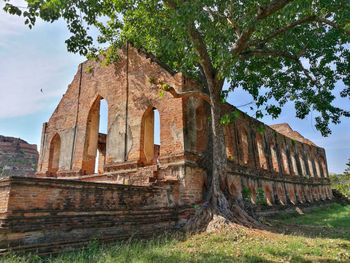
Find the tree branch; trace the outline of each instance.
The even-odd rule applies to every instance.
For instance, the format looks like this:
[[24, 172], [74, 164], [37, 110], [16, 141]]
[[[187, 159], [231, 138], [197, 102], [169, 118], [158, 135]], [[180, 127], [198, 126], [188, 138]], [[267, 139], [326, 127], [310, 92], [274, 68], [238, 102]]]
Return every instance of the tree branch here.
[[200, 64], [208, 81], [214, 80], [215, 78], [215, 71], [211, 62], [211, 59], [208, 53], [206, 44], [205, 44], [202, 36], [195, 27], [193, 23], [188, 26], [188, 32], [192, 43], [198, 55], [200, 60]]
[[326, 24], [333, 27], [344, 31], [344, 33], [350, 35], [350, 32], [345, 30], [340, 26], [332, 21], [319, 17], [315, 15], [311, 15], [295, 21], [283, 27], [282, 27], [271, 33], [264, 39], [260, 41], [253, 42], [250, 46], [258, 46], [258, 47], [263, 45], [269, 41], [277, 36], [286, 32], [300, 25], [312, 22], [318, 22]]
[[315, 20], [317, 21], [328, 25], [334, 28], [338, 29], [342, 31], [346, 34], [350, 36], [350, 31], [348, 31], [343, 28], [339, 25], [332, 21], [325, 18], [321, 18], [319, 17]]
[[316, 21], [317, 17], [316, 15], [311, 15], [295, 21], [283, 27], [278, 28], [278, 29], [271, 33], [264, 39], [261, 41], [253, 43], [251, 44], [257, 46], [265, 44], [265, 43], [279, 35], [284, 33], [298, 26], [309, 22], [313, 22]]
[[211, 17], [217, 17], [226, 20], [228, 24], [232, 27], [235, 32], [238, 38], [241, 34], [241, 32], [236, 22], [232, 20], [229, 16], [224, 15], [222, 12], [218, 11], [214, 11], [208, 7], [208, 8], [203, 9], [210, 14], [209, 15], [213, 16]]
[[241, 53], [241, 56], [245, 58], [247, 57], [256, 56], [268, 56], [279, 57], [283, 57], [287, 58], [291, 60], [298, 60], [300, 59], [296, 56], [284, 51], [267, 49], [256, 49], [252, 50], [248, 50], [244, 52]]
[[257, 24], [261, 20], [272, 15], [283, 8], [288, 4], [294, 0], [273, 0], [271, 3], [264, 7], [259, 7], [258, 11], [253, 20], [247, 28], [248, 29], [244, 30], [236, 42], [233, 47], [233, 53], [237, 55], [241, 52], [247, 47], [247, 43], [254, 32]]
[[[207, 47], [202, 36], [195, 26], [194, 21], [192, 21], [188, 23], [188, 28], [187, 28], [190, 39], [199, 58], [199, 63], [202, 68], [205, 75], [208, 86], [215, 87], [216, 75], [214, 68], [212, 64], [211, 59], [208, 52]], [[164, 0], [164, 3], [170, 7], [170, 8], [175, 10], [177, 7], [177, 2], [176, 2], [172, 0]]]
[[226, 18], [227, 22], [229, 23], [235, 32], [237, 36], [240, 36], [241, 35], [241, 31], [238, 26], [237, 23], [234, 22], [231, 18], [227, 17]]
[[293, 54], [291, 54], [285, 51], [276, 50], [264, 49], [257, 49], [253, 50], [250, 50], [240, 54], [244, 57], [259, 56], [260, 56], [283, 57], [290, 60], [295, 62], [301, 69], [306, 77], [309, 79], [312, 84], [318, 87], [320, 87], [321, 86], [318, 80], [312, 77], [310, 73], [310, 71], [305, 68], [300, 60], [300, 56], [297, 56]]
[[211, 105], [211, 101], [209, 95], [203, 92], [199, 91], [190, 91], [180, 92], [174, 89], [176, 88], [170, 86], [165, 89], [164, 90], [168, 92], [175, 98], [182, 98], [195, 97], [203, 99]]

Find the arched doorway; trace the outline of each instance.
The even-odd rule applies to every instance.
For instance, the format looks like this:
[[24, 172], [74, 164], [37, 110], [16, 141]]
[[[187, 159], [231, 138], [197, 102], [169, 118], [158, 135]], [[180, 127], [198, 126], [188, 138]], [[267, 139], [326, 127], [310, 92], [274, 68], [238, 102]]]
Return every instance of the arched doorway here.
[[56, 133], [53, 137], [50, 144], [49, 157], [48, 168], [48, 172], [50, 176], [54, 176], [57, 175], [57, 171], [59, 170], [59, 166], [61, 147], [61, 139], [58, 133]]
[[87, 120], [83, 162], [83, 166], [82, 170], [83, 174], [103, 173], [104, 169], [106, 150], [107, 133], [108, 125], [108, 102], [99, 95], [95, 100], [90, 109]]
[[140, 162], [145, 165], [156, 164], [158, 161], [160, 150], [160, 118], [159, 111], [153, 107], [149, 107], [145, 112], [142, 119], [141, 130], [141, 141], [140, 146], [141, 144], [140, 155]]

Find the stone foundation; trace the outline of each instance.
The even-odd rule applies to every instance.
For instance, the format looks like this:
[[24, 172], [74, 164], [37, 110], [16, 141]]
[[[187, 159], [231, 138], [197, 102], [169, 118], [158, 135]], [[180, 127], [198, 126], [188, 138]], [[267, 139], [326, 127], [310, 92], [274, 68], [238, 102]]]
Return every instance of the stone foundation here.
[[13, 250], [28, 251], [37, 251], [42, 254], [77, 247], [95, 239], [105, 242], [113, 240], [121, 240], [133, 236], [140, 238], [148, 238], [152, 236], [174, 228], [177, 222], [182, 220], [192, 213], [192, 209], [185, 206], [180, 207], [174, 202], [172, 190], [160, 187], [142, 187], [134, 186], [84, 182], [68, 180], [9, 177], [0, 181], [0, 194], [1, 198], [0, 209], [0, 252], [5, 253], [9, 247]]

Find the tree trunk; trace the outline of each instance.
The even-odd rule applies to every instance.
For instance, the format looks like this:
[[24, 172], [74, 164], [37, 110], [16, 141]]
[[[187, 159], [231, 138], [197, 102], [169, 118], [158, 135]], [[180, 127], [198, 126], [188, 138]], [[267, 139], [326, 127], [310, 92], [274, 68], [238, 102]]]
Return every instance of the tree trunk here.
[[220, 192], [220, 183], [224, 180], [226, 167], [227, 163], [226, 155], [225, 147], [224, 134], [222, 125], [220, 124], [221, 112], [220, 105], [216, 98], [211, 97], [211, 119], [212, 137], [213, 135], [212, 142], [212, 163], [213, 161], [212, 168], [211, 184], [212, 194], [212, 201], [211, 199], [212, 204], [217, 203]]
[[191, 219], [190, 219], [184, 230], [191, 232], [196, 232], [206, 230], [209, 226], [214, 228], [219, 227], [223, 224], [237, 223], [245, 226], [254, 227], [260, 226], [260, 224], [246, 212], [240, 203], [241, 200], [236, 200], [228, 195], [227, 176], [227, 162], [225, 141], [224, 132], [224, 126], [220, 123], [221, 115], [221, 105], [220, 94], [217, 94], [216, 90], [222, 90], [209, 87], [211, 102], [211, 115], [212, 141], [212, 174], [208, 176], [208, 192], [203, 206], [197, 211], [195, 216]]

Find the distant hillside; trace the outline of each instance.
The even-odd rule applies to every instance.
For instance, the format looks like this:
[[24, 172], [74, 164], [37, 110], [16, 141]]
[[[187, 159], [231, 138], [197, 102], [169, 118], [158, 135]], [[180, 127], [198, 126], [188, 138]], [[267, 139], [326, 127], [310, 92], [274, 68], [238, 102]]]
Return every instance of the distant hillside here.
[[38, 155], [37, 146], [34, 144], [29, 144], [25, 141], [19, 138], [7, 137], [0, 135], [0, 177], [9, 175], [22, 176], [31, 176], [35, 174], [38, 159]]

